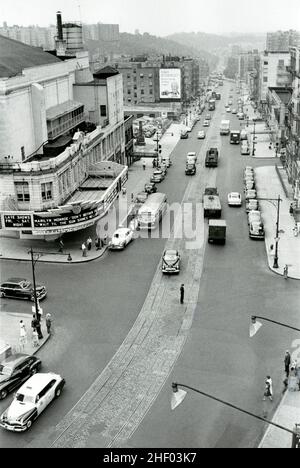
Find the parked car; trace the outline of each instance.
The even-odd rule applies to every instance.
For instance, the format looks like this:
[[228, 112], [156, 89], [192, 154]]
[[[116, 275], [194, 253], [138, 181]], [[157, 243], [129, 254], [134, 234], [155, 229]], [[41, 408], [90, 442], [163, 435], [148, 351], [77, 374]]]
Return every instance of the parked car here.
[[255, 189], [255, 183], [253, 179], [246, 179], [245, 182], [245, 186], [244, 191], [247, 192], [249, 190]]
[[228, 205], [231, 206], [239, 206], [239, 208], [242, 204], [242, 198], [240, 193], [236, 192], [232, 192], [228, 194]]
[[248, 200], [247, 201], [245, 207], [247, 213], [248, 213], [252, 210], [256, 210], [255, 211], [259, 209], [259, 203], [257, 199], [250, 199]]
[[265, 233], [263, 224], [260, 222], [254, 221], [250, 223], [249, 228], [249, 237], [253, 239], [257, 239], [262, 240], [265, 238]]
[[261, 216], [261, 212], [258, 210], [250, 210], [248, 214], [248, 223], [250, 226], [251, 222], [260, 222], [262, 221]]
[[204, 120], [203, 125], [203, 127], [209, 127], [210, 125], [210, 121], [208, 120]]
[[246, 200], [248, 199], [252, 199], [257, 198], [257, 193], [255, 189], [251, 189], [247, 190], [245, 194], [245, 198]]
[[9, 392], [14, 390], [20, 386], [32, 375], [39, 371], [42, 363], [40, 359], [35, 356], [28, 355], [26, 354], [18, 353], [10, 356], [3, 360], [0, 364], [0, 400], [5, 399]]
[[182, 139], [187, 139], [188, 137], [188, 131], [186, 130], [181, 130], [180, 137]]
[[[25, 299], [29, 300], [34, 301], [34, 289], [33, 285], [29, 280], [22, 278], [10, 278], [0, 285], [0, 293], [1, 297], [9, 297], [19, 299]], [[43, 285], [36, 285], [36, 293], [38, 300], [42, 300], [46, 297], [47, 293], [46, 287]]]
[[168, 170], [167, 164], [166, 164], [162, 162], [158, 165], [158, 168], [157, 169], [162, 171], [162, 172], [164, 176], [164, 178], [167, 174]]
[[211, 115], [209, 112], [207, 115], [206, 113], [205, 120], [211, 120]]
[[226, 112], [230, 113], [231, 112], [231, 108], [228, 106], [225, 108]]
[[156, 183], [149, 182], [144, 185], [144, 191], [148, 194], [155, 193], [157, 192], [157, 188], [155, 184]]
[[163, 181], [165, 177], [162, 170], [158, 169], [154, 171], [150, 179], [151, 182], [155, 183], [159, 183]]
[[199, 139], [205, 139], [206, 133], [205, 135], [205, 131], [202, 130], [198, 132], [198, 136], [196, 137]]
[[240, 139], [243, 140], [248, 140], [248, 132], [244, 129], [242, 129], [240, 135]]
[[146, 191], [142, 191], [142, 192], [137, 193], [135, 200], [135, 203], [138, 204], [142, 204], [146, 201], [148, 197], [148, 193]]
[[238, 112], [237, 116], [239, 120], [244, 120], [244, 113], [242, 112]]
[[38, 373], [30, 377], [20, 388], [17, 392], [10, 406], [4, 411], [0, 417], [0, 426], [7, 430], [17, 432], [23, 432], [30, 428], [33, 422], [50, 403], [54, 399], [59, 397], [65, 384], [64, 378], [57, 374], [51, 372], [47, 373]]
[[133, 232], [132, 230], [125, 227], [119, 227], [114, 233], [109, 244], [109, 249], [112, 250], [123, 250], [133, 239]]
[[231, 112], [233, 114], [237, 114], [237, 111], [234, 107]]
[[162, 272], [165, 273], [179, 273], [180, 271], [180, 256], [177, 250], [166, 250], [163, 255], [162, 260]]
[[250, 148], [248, 142], [244, 140], [241, 145], [241, 155], [250, 155]]

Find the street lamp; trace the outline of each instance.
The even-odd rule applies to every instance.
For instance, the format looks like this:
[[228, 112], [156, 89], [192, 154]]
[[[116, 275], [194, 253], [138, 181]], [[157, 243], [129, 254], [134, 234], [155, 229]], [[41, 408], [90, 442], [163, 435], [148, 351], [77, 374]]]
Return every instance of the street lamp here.
[[299, 442], [299, 435], [297, 429], [297, 425], [294, 431], [278, 424], [274, 423], [274, 422], [243, 409], [237, 406], [220, 399], [197, 389], [187, 385], [178, 383], [172, 383], [172, 388], [173, 392], [171, 400], [171, 409], [173, 410], [180, 404], [181, 404], [187, 394], [186, 390], [178, 389], [178, 386], [188, 389], [192, 391], [200, 394], [220, 403], [236, 410], [242, 413], [269, 424], [293, 435], [293, 444], [294, 446], [294, 441]]
[[291, 326], [280, 322], [263, 317], [259, 316], [252, 316], [250, 325], [249, 334], [249, 335], [251, 339], [259, 330], [262, 326], [262, 323], [257, 321], [257, 319], [263, 320], [274, 324], [300, 332], [300, 329]]
[[[32, 274], [33, 278], [33, 284], [34, 292], [33, 290], [34, 295], [35, 311], [37, 320], [40, 321], [41, 316], [40, 315], [39, 310], [39, 306], [36, 289], [35, 270], [35, 265], [38, 260], [41, 256], [42, 255], [38, 253], [33, 251], [32, 246], [29, 252], [31, 255]], [[34, 258], [34, 253], [36, 256], [36, 258]]]

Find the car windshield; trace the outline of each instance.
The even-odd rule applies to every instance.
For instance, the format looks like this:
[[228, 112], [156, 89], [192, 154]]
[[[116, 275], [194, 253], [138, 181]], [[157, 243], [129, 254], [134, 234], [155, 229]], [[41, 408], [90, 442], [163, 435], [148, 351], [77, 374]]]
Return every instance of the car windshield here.
[[169, 261], [173, 261], [177, 259], [177, 254], [174, 252], [167, 252], [164, 257], [165, 260]]
[[26, 289], [30, 288], [31, 287], [31, 283], [28, 281], [22, 281], [20, 284], [21, 288]]
[[7, 366], [3, 365], [0, 364], [0, 373], [1, 375], [10, 376], [12, 374], [13, 370], [12, 368]]
[[34, 396], [30, 395], [25, 395], [21, 393], [17, 393], [16, 396], [16, 400], [23, 403], [34, 403], [35, 401]]

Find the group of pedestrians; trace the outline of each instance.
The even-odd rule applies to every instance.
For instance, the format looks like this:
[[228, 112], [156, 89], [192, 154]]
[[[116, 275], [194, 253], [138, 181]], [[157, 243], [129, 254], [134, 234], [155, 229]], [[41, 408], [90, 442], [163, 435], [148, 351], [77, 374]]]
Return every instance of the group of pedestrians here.
[[[81, 246], [82, 254], [83, 257], [87, 257], [87, 252], [90, 251], [91, 251], [93, 243], [92, 238], [89, 236], [87, 240], [83, 242]], [[96, 250], [100, 250], [104, 247], [103, 246], [107, 244], [107, 234], [105, 234], [102, 240], [99, 236], [96, 236], [94, 243]]]
[[[31, 321], [31, 327], [32, 331], [31, 335], [32, 343], [33, 347], [39, 347], [39, 340], [42, 340], [44, 338], [41, 327], [41, 318], [38, 318], [36, 314], [33, 314], [33, 317]], [[27, 333], [26, 326], [23, 320], [20, 320], [19, 327], [20, 327], [19, 334], [19, 342], [20, 350], [23, 352], [27, 343]], [[51, 333], [52, 325], [52, 317], [50, 313], [47, 313], [45, 319], [45, 323], [48, 335], [52, 334]]]

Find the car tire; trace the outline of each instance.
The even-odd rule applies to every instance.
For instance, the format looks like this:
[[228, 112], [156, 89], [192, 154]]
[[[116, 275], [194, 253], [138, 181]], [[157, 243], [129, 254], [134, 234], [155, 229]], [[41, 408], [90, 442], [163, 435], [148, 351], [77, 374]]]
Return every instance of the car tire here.
[[0, 391], [0, 400], [2, 400], [6, 398], [8, 394], [8, 391], [5, 389], [4, 389]]
[[37, 367], [33, 367], [30, 372], [30, 374], [31, 376], [37, 373], [38, 370]]
[[31, 419], [27, 421], [26, 426], [26, 430], [29, 430], [31, 428], [32, 424], [32, 420]]
[[3, 292], [0, 293], [1, 298], [4, 298], [5, 297], [5, 293]]
[[61, 395], [62, 390], [62, 386], [59, 386], [55, 391], [55, 398], [59, 398]]

